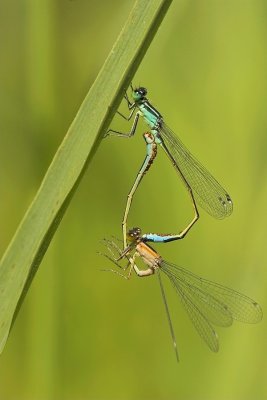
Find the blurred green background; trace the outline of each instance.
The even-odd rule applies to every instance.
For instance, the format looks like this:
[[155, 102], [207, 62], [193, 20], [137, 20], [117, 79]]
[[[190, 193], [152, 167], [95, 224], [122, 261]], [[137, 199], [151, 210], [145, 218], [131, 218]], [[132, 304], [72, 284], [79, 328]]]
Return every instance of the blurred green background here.
[[[145, 148], [141, 134], [145, 128], [141, 126], [133, 140], [106, 139], [99, 148], [58, 230], [27, 296], [0, 361], [0, 398], [7, 400], [153, 399], [258, 400], [267, 398], [266, 368], [267, 360], [266, 321], [254, 326], [235, 323], [230, 329], [219, 329], [221, 349], [217, 355], [212, 354], [198, 336], [168, 283], [166, 287], [179, 347], [181, 362], [177, 366], [156, 277], [141, 280], [134, 277], [128, 282], [100, 269], [110, 267], [107, 260], [96, 253], [104, 250], [100, 242], [102, 238], [121, 234], [121, 222], [127, 194], [145, 154]], [[266, 274], [267, 124], [267, 46], [267, 3], [263, 0], [184, 0], [174, 1], [134, 79], [134, 84], [148, 86], [150, 98], [182, 140], [228, 190], [234, 201], [234, 214], [225, 221], [216, 221], [201, 211], [201, 219], [184, 241], [156, 247], [163, 257], [203, 276], [234, 288], [257, 300], [266, 311]], [[88, 89], [93, 82], [133, 5], [134, 1], [56, 0], [0, 1], [1, 80], [0, 103], [0, 250], [2, 255], [37, 190], [53, 156]], [[129, 219], [129, 226], [141, 226], [144, 232], [177, 232], [185, 226], [192, 214], [187, 195], [166, 157], [159, 151], [159, 156], [136, 195]], [[128, 127], [116, 116], [111, 126], [124, 130]]]

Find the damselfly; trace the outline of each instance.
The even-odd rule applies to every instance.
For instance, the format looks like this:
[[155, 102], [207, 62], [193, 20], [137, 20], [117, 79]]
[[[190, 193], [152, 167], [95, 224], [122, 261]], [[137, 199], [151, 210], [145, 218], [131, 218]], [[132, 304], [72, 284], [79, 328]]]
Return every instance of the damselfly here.
[[160, 145], [168, 157], [184, 183], [189, 193], [192, 203], [194, 211], [194, 216], [192, 220], [184, 230], [178, 234], [183, 238], [198, 219], [199, 215], [196, 202], [212, 216], [219, 219], [229, 216], [232, 212], [233, 204], [229, 195], [208, 171], [189, 151], [165, 123], [161, 114], [151, 105], [146, 97], [147, 93], [147, 88], [141, 87], [134, 89], [131, 84], [133, 102], [130, 101], [126, 92], [125, 97], [130, 113], [128, 117], [119, 112], [120, 116], [129, 121], [134, 117], [133, 123], [129, 133], [124, 133], [110, 129], [107, 133], [121, 137], [129, 138], [134, 135], [140, 117], [143, 117], [150, 128], [149, 132], [144, 133], [144, 137], [147, 149], [147, 154], [127, 198], [127, 202], [122, 223], [124, 249], [127, 245], [126, 235], [127, 231], [127, 220], [132, 200], [135, 192], [142, 179], [152, 164], [157, 154], [157, 145]]
[[[127, 275], [121, 273], [116, 270], [109, 270], [128, 279], [133, 269], [139, 277], [143, 277], [157, 274], [159, 281], [170, 329], [177, 360], [179, 359], [176, 341], [160, 273], [162, 271], [169, 279], [180, 299], [192, 322], [199, 335], [213, 352], [218, 352], [219, 348], [219, 342], [214, 326], [228, 327], [236, 320], [247, 323], [258, 323], [262, 318], [262, 311], [260, 305], [248, 297], [234, 290], [219, 284], [200, 277], [185, 269], [165, 260], [151, 247], [146, 243], [151, 242], [167, 241], [159, 239], [163, 237], [167, 239], [168, 235], [141, 234], [140, 228], [134, 228], [128, 231], [127, 239], [130, 243], [125, 250], [121, 250], [114, 241], [105, 240], [105, 244], [112, 255], [103, 254], [110, 260], [122, 269], [119, 260], [126, 258], [128, 262], [124, 270], [129, 267], [129, 271]], [[147, 267], [145, 270], [140, 270], [135, 262], [138, 255]]]

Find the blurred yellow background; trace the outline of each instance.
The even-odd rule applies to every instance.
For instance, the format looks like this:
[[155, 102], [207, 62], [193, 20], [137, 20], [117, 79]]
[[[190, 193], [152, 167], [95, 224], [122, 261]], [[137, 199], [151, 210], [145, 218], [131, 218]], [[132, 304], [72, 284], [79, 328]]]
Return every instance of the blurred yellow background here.
[[[112, 266], [96, 252], [104, 250], [100, 242], [101, 238], [121, 235], [121, 223], [127, 194], [145, 154], [145, 146], [141, 134], [146, 128], [141, 124], [134, 138], [128, 141], [112, 137], [103, 141], [80, 186], [41, 265], [20, 312], [0, 361], [0, 399], [45, 400], [116, 399], [259, 400], [267, 398], [266, 367], [267, 361], [266, 320], [254, 326], [237, 323], [229, 329], [218, 329], [221, 347], [219, 354], [213, 355], [198, 336], [170, 286], [166, 283], [169, 304], [177, 337], [181, 361], [177, 366], [157, 280], [153, 277], [141, 280], [134, 276], [129, 282], [100, 270]], [[182, 0], [173, 3], [133, 81], [148, 88], [150, 101], [160, 110], [168, 124], [229, 192], [234, 202], [234, 213], [228, 220], [216, 221], [201, 211], [201, 219], [185, 240], [155, 247], [165, 259], [183, 266], [202, 276], [237, 289], [258, 301], [266, 311], [266, 258], [267, 140], [267, 78], [267, 6], [264, 0], [210, 0], [194, 1]], [[128, 0], [99, 1], [77, 0], [26, 0], [18, 2], [2, 0], [0, 5], [1, 77], [0, 104], [0, 250], [2, 255], [37, 190], [56, 150], [117, 37], [134, 3]], [[191, 219], [192, 211], [185, 191], [166, 157], [159, 151], [158, 158], [136, 194], [129, 218], [129, 226], [141, 226], [144, 232], [178, 232]], [[111, 124], [115, 129], [126, 130], [128, 126], [116, 116]]]

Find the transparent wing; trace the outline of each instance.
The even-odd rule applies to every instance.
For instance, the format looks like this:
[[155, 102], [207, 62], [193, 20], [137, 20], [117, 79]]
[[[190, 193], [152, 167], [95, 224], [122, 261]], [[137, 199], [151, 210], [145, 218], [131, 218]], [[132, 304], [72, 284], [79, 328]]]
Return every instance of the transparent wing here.
[[227, 306], [210, 294], [206, 292], [183, 281], [179, 281], [179, 286], [177, 280], [174, 280], [174, 284], [177, 286], [178, 285], [187, 296], [197, 307], [209, 322], [215, 325], [220, 326], [227, 327], [233, 324], [233, 318]]
[[206, 342], [211, 351], [218, 352], [219, 348], [219, 342], [218, 337], [216, 332], [209, 321], [201, 311], [188, 293], [182, 286], [178, 285], [172, 275], [167, 274], [169, 278], [180, 298], [182, 303], [184, 306], [192, 322], [201, 338]]
[[[165, 261], [162, 261], [162, 270], [166, 273], [168, 277], [172, 277], [175, 281], [177, 285], [186, 286], [191, 293], [196, 297], [206, 304], [207, 307], [211, 306], [213, 310], [217, 310], [216, 304], [221, 304], [231, 315], [234, 320], [247, 323], [258, 323], [262, 318], [262, 311], [260, 305], [252, 299], [247, 296], [227, 287], [200, 277], [185, 269]], [[222, 323], [215, 323], [218, 325], [225, 326], [222, 320]]]
[[233, 320], [237, 320], [248, 323], [258, 323], [262, 318], [262, 311], [260, 306], [255, 301], [244, 295], [234, 290], [205, 279], [198, 276], [190, 272], [183, 268], [162, 260], [161, 265], [162, 271], [167, 275], [173, 285], [198, 333], [204, 340], [212, 351], [218, 351], [218, 341], [216, 333], [213, 328], [212, 324], [225, 327], [230, 326]]
[[225, 218], [231, 214], [233, 209], [233, 204], [229, 195], [217, 181], [209, 172], [189, 151], [165, 123], [163, 123], [160, 133], [167, 148], [170, 152], [184, 176], [184, 177], [192, 189], [197, 203], [212, 216], [219, 219]]

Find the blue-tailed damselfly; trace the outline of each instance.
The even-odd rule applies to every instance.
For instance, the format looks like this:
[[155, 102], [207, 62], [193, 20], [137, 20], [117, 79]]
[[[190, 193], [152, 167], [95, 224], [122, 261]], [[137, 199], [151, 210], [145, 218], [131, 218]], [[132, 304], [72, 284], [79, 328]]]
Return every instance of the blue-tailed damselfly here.
[[212, 216], [219, 219], [229, 216], [232, 212], [233, 204], [229, 195], [208, 171], [189, 151], [172, 131], [165, 123], [162, 116], [146, 97], [147, 93], [147, 89], [143, 87], [139, 87], [134, 89], [131, 84], [132, 96], [132, 103], [129, 99], [126, 92], [125, 97], [130, 113], [128, 117], [119, 112], [122, 117], [128, 121], [133, 117], [135, 118], [129, 133], [124, 133], [111, 129], [106, 133], [122, 137], [128, 138], [134, 135], [140, 117], [143, 117], [151, 130], [143, 135], [146, 143], [147, 153], [144, 161], [139, 171], [127, 198], [127, 202], [122, 223], [124, 249], [127, 245], [126, 235], [127, 231], [127, 220], [133, 196], [142, 179], [152, 164], [157, 154], [157, 145], [161, 146], [182, 179], [189, 193], [192, 203], [194, 211], [194, 216], [192, 220], [184, 230], [177, 235], [182, 239], [198, 219], [199, 215], [196, 202]]
[[[134, 228], [128, 231], [127, 238], [129, 244], [126, 249], [121, 250], [114, 241], [109, 240], [105, 240], [105, 244], [112, 255], [103, 254], [110, 260], [122, 269], [119, 261], [125, 258], [129, 261], [124, 269], [129, 268], [128, 274], [126, 275], [115, 270], [109, 270], [128, 279], [133, 269], [139, 277], [143, 277], [157, 274], [159, 279], [162, 294], [169, 324], [177, 360], [179, 360], [175, 336], [160, 274], [161, 270], [168, 277], [198, 333], [208, 346], [212, 352], [218, 352], [219, 348], [219, 342], [214, 326], [229, 327], [235, 320], [247, 323], [256, 323], [262, 320], [262, 311], [260, 305], [250, 298], [232, 289], [203, 278], [183, 268], [165, 260], [147, 243], [150, 242], [159, 242], [170, 241], [166, 239], [173, 235], [149, 234], [141, 234], [140, 228]], [[140, 257], [147, 268], [144, 270], [139, 269], [136, 263], [136, 256]]]

